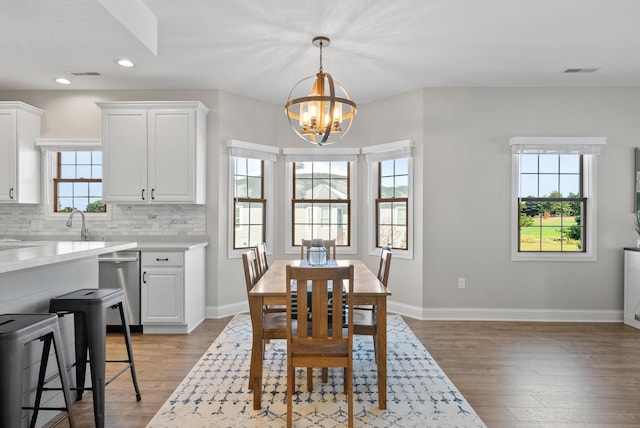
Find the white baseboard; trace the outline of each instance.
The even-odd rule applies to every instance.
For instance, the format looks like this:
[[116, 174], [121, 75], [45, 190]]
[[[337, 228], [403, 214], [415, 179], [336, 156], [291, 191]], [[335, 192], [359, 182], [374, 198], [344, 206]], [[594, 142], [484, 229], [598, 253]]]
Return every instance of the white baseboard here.
[[423, 308], [422, 313], [422, 319], [427, 320], [464, 320], [487, 321], [528, 321], [551, 322], [622, 322], [623, 318], [623, 310], [566, 310], [544, 309], [509, 309], [487, 308]]
[[213, 319], [217, 319], [242, 313], [249, 313], [249, 308], [248, 303], [246, 301], [220, 306], [207, 306], [205, 312], [206, 318]]
[[[567, 310], [545, 309], [511, 309], [489, 308], [426, 308], [389, 301], [387, 307], [388, 312], [423, 320], [452, 320], [487, 321], [528, 321], [551, 322], [623, 322], [623, 310]], [[216, 307], [210, 306], [206, 308], [206, 317], [215, 319], [248, 312], [248, 304], [243, 302]]]

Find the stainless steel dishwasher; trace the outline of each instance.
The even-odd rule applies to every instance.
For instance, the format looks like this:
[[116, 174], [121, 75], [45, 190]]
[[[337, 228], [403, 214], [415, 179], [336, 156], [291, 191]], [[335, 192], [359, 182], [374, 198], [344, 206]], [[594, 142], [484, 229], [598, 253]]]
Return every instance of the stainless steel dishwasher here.
[[[122, 288], [125, 294], [127, 304], [130, 328], [131, 331], [142, 331], [140, 315], [141, 307], [140, 297], [141, 293], [140, 274], [140, 251], [121, 251], [117, 252], [105, 254], [99, 256], [99, 288]], [[121, 329], [121, 322], [119, 314], [117, 310], [109, 310], [107, 314], [107, 327], [109, 331]]]

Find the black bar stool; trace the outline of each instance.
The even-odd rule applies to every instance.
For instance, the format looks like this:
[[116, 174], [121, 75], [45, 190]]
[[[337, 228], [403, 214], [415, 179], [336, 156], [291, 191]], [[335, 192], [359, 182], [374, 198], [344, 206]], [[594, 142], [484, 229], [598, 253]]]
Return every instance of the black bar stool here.
[[[125, 297], [122, 289], [81, 289], [57, 297], [50, 300], [50, 312], [54, 312], [61, 316], [70, 313], [74, 313], [76, 372], [77, 388], [76, 386], [77, 399], [81, 401], [84, 390], [91, 390], [93, 394], [93, 403], [95, 424], [97, 428], [104, 428], [105, 387], [128, 369], [130, 369], [137, 401], [141, 400], [135, 368]], [[108, 308], [119, 308], [128, 356], [128, 360], [106, 360], [106, 312]], [[105, 363], [126, 363], [125, 367], [108, 380], [105, 380]], [[86, 361], [90, 362], [90, 369], [92, 388], [85, 388]], [[91, 358], [87, 360], [87, 348]]]
[[[30, 426], [34, 428], [39, 410], [66, 410], [70, 425], [73, 426], [72, 418], [69, 410], [71, 405], [71, 396], [67, 369], [58, 321], [58, 317], [54, 314], [5, 314], [0, 316], [0, 391], [0, 427], [22, 427], [22, 409], [33, 410]], [[34, 407], [22, 407], [25, 346], [35, 340], [43, 340], [43, 348]], [[45, 407], [40, 407], [42, 392], [49, 390], [57, 390], [61, 388], [44, 388], [46, 370], [52, 341], [54, 346], [65, 404], [63, 408]]]

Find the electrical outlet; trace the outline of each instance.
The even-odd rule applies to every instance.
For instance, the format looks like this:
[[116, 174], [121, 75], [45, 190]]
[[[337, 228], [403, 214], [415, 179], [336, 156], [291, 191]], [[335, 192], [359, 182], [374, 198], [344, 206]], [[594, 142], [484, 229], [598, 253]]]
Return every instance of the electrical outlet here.
[[458, 288], [463, 289], [466, 287], [466, 279], [464, 278], [458, 278]]

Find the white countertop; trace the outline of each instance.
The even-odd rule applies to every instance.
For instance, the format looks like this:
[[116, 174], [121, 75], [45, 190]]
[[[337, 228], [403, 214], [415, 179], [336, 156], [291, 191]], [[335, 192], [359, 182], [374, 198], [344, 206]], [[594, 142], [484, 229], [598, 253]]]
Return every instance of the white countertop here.
[[[107, 243], [136, 241], [136, 245], [134, 249], [150, 251], [186, 251], [200, 247], [204, 247], [208, 246], [208, 236], [160, 236], [138, 235], [113, 235], [107, 237], [106, 241], [99, 240], [100, 237], [95, 237], [95, 241], [88, 242], [107, 242]], [[16, 236], [0, 236], [0, 255], [2, 254], [1, 245], [9, 245], [13, 243], [20, 245], [30, 245], [37, 243], [67, 241], [75, 241], [79, 237], [68, 235], [20, 235]], [[2, 240], [7, 239], [7, 241]]]
[[0, 242], [0, 274], [22, 270], [47, 265], [75, 260], [83, 258], [96, 256], [106, 253], [137, 248], [137, 242], [115, 241], [111, 242], [93, 241], [86, 242], [80, 241], [31, 241], [9, 242]]

